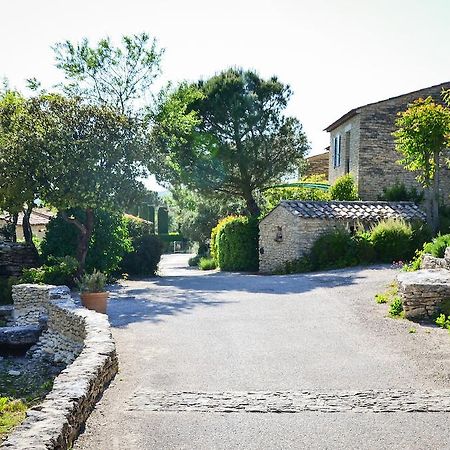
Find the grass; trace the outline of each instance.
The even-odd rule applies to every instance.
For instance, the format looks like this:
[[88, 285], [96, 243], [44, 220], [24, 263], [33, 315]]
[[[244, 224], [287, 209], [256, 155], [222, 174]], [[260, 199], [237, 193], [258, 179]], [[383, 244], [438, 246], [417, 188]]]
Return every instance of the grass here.
[[[53, 376], [50, 375], [45, 368], [39, 367], [29, 367], [27, 371], [22, 367], [12, 360], [5, 359], [0, 365], [0, 443], [4, 440], [10, 431], [24, 420], [28, 408], [39, 403], [52, 388], [53, 384]], [[9, 375], [10, 369], [18, 369], [21, 375]]]
[[398, 283], [395, 281], [393, 281], [384, 292], [375, 295], [375, 301], [379, 304], [389, 304], [389, 316], [393, 318], [399, 318], [403, 317], [403, 306], [400, 298], [398, 295]]
[[216, 259], [211, 258], [203, 257], [199, 260], [198, 266], [200, 270], [213, 270], [217, 268], [217, 264], [215, 260]]
[[17, 425], [21, 423], [25, 419], [27, 407], [29, 406], [20, 399], [15, 399], [8, 397], [0, 397], [0, 440], [10, 431]]

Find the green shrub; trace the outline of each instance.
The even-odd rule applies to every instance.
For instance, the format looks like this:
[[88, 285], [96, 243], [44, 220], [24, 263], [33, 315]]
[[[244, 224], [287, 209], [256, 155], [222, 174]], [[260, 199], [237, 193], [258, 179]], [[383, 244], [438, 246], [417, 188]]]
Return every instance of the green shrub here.
[[359, 200], [358, 192], [353, 178], [351, 174], [347, 174], [338, 178], [333, 185], [330, 190], [330, 196], [332, 200], [349, 201], [354, 201]]
[[222, 221], [221, 227], [218, 229], [215, 241], [218, 265], [221, 270], [230, 271], [254, 271], [258, 270], [259, 261], [258, 252], [258, 224], [257, 220], [244, 217], [234, 217], [231, 219]]
[[423, 247], [423, 252], [428, 253], [435, 257], [443, 258], [445, 253], [445, 249], [450, 246], [450, 234], [445, 235], [439, 235], [430, 242], [425, 244]]
[[376, 253], [371, 237], [370, 233], [362, 231], [353, 236], [352, 238], [355, 248], [355, 255], [358, 262], [363, 264], [367, 264], [372, 263], [376, 261]]
[[340, 268], [355, 265], [359, 262], [356, 255], [356, 246], [349, 232], [342, 228], [337, 228], [320, 236], [314, 243], [309, 254], [309, 259], [313, 269]]
[[162, 244], [162, 252], [165, 253], [172, 253], [173, 251], [173, 243], [176, 242], [182, 242], [184, 246], [187, 242], [187, 241], [183, 236], [182, 234], [178, 233], [174, 232], [176, 233], [170, 233], [158, 234], [158, 236]]
[[382, 201], [390, 201], [394, 202], [399, 201], [409, 201], [418, 204], [422, 202], [424, 197], [423, 191], [418, 191], [416, 187], [412, 187], [409, 189], [404, 185], [406, 184], [396, 181], [393, 185], [389, 187], [383, 188], [383, 193], [378, 199]]
[[198, 266], [200, 270], [213, 270], [217, 268], [217, 264], [215, 260], [213, 258], [201, 257], [199, 261]]
[[37, 268], [24, 269], [20, 281], [22, 283], [45, 284], [58, 285], [65, 285], [71, 287], [75, 286], [75, 277], [78, 267], [78, 263], [76, 259], [69, 256], [63, 257], [49, 257], [47, 263]]
[[123, 258], [121, 264], [121, 271], [132, 276], [154, 276], [157, 271], [158, 265], [160, 261], [162, 252], [162, 244], [160, 240], [156, 235], [147, 234], [134, 238], [132, 243], [134, 250], [126, 254]]
[[218, 254], [218, 239], [217, 241], [219, 231], [228, 223], [231, 222], [237, 218], [237, 216], [235, 216], [231, 215], [224, 218], [219, 221], [216, 226], [212, 229], [211, 233], [210, 246], [210, 253], [211, 257], [215, 259], [217, 263], [219, 259]]
[[[95, 269], [100, 271], [109, 275], [118, 269], [120, 263], [124, 255], [128, 252], [132, 250], [131, 240], [128, 233], [125, 219], [121, 214], [108, 212], [101, 210], [96, 210], [93, 234], [90, 242], [86, 260], [86, 271], [91, 272]], [[75, 258], [79, 231], [75, 226], [66, 222], [59, 214], [50, 221], [47, 227], [47, 231], [41, 245], [42, 255], [46, 264], [51, 256], [58, 257], [71, 256]], [[69, 210], [68, 214], [73, 215], [84, 222], [84, 212], [79, 210]]]
[[450, 316], [448, 316], [447, 318], [445, 314], [440, 314], [438, 318], [436, 319], [435, 323], [439, 326], [446, 329], [450, 330]]
[[0, 277], [0, 305], [11, 304], [12, 302], [12, 286], [19, 283], [20, 282], [18, 278], [16, 277]]
[[412, 247], [413, 230], [411, 225], [400, 219], [389, 219], [380, 222], [371, 228], [370, 235], [376, 254], [377, 261], [384, 262], [403, 261], [411, 259], [414, 255], [414, 251]]
[[396, 296], [393, 300], [389, 307], [389, 315], [392, 317], [401, 317], [403, 312], [403, 306], [400, 297]]
[[200, 259], [203, 257], [198, 254], [194, 256], [190, 258], [189, 257], [188, 264], [191, 267], [198, 267]]

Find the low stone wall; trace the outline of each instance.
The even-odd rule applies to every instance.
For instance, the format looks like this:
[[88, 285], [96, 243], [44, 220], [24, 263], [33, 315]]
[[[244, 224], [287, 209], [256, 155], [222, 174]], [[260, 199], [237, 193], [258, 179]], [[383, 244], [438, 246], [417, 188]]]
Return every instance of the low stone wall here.
[[38, 262], [38, 255], [32, 247], [22, 243], [15, 243], [3, 241], [0, 241], [0, 277], [20, 276], [23, 268], [36, 267]]
[[399, 289], [399, 294], [402, 301], [405, 317], [413, 320], [426, 319], [430, 319], [440, 312], [440, 307], [445, 300], [450, 299], [450, 272], [446, 270], [432, 269], [424, 269], [414, 272], [405, 272], [398, 275]]
[[77, 436], [99, 397], [118, 371], [118, 362], [107, 316], [77, 306], [71, 298], [69, 289], [65, 287], [26, 285], [13, 286], [13, 298], [17, 308], [14, 315], [17, 324], [26, 325], [47, 322], [47, 329], [42, 335], [37, 344], [30, 351], [30, 356], [50, 358], [55, 362], [63, 362], [69, 364], [54, 381], [53, 388], [41, 404], [27, 412], [27, 418], [6, 440], [2, 448], [19, 450], [42, 449], [66, 449], [70, 447]]
[[425, 254], [422, 259], [421, 264], [421, 269], [443, 269], [450, 270], [450, 247], [447, 247], [445, 253], [444, 258], [436, 258], [429, 254]]

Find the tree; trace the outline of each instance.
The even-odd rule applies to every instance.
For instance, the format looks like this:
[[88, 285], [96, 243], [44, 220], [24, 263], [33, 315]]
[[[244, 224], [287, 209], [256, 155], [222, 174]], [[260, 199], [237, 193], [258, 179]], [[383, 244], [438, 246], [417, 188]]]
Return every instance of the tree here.
[[[122, 46], [117, 47], [113, 46], [109, 38], [101, 39], [95, 47], [91, 47], [87, 38], [76, 44], [69, 41], [58, 43], [52, 48], [55, 52], [57, 67], [64, 72], [67, 83], [63, 86], [64, 92], [70, 96], [78, 96], [101, 105], [109, 105], [118, 109], [122, 114], [129, 113], [133, 110], [134, 102], [143, 99], [149, 93], [149, 89], [160, 72], [160, 63], [164, 51], [157, 48], [157, 42], [145, 33], [122, 37]], [[29, 82], [36, 84], [34, 79]]]
[[181, 187], [172, 188], [171, 195], [167, 200], [170, 210], [174, 217], [176, 224], [183, 236], [201, 245], [206, 243], [210, 237], [212, 228], [216, 225], [219, 220], [229, 215], [238, 214], [243, 210], [244, 206], [242, 201], [235, 201], [220, 195], [216, 197], [206, 196], [193, 190]]
[[42, 167], [39, 149], [35, 148], [30, 126], [34, 122], [27, 107], [27, 102], [19, 93], [12, 91], [6, 91], [0, 99], [0, 174], [0, 208], [9, 212], [11, 217], [15, 236], [15, 229], [19, 212], [23, 212], [23, 220], [22, 224], [24, 237], [27, 244], [34, 247], [32, 229], [30, 223], [30, 217], [34, 204], [35, 199], [42, 181]]
[[160, 159], [158, 180], [167, 181], [175, 185], [184, 185], [203, 193], [219, 193], [235, 199], [241, 198], [245, 201], [248, 214], [258, 216], [261, 210], [257, 202], [258, 193], [286, 175], [295, 171], [308, 148], [307, 140], [297, 119], [283, 115], [292, 94], [291, 89], [274, 78], [262, 80], [255, 72], [238, 69], [229, 69], [207, 80], [192, 84], [183, 84], [169, 94], [159, 106], [155, 119], [153, 134]]
[[[68, 99], [59, 95], [47, 94], [28, 100], [29, 116], [32, 121], [29, 128], [33, 128], [33, 144], [41, 159], [42, 171], [45, 175], [40, 187], [40, 194], [43, 199], [58, 209], [62, 217], [77, 228], [79, 233], [76, 256], [80, 266], [79, 275], [84, 271], [86, 256], [94, 225], [94, 209], [101, 209], [113, 211], [124, 209], [129, 206], [135, 192], [142, 189], [142, 184], [137, 178], [147, 175], [142, 164], [141, 152], [143, 148], [139, 123], [106, 106], [99, 106], [83, 103], [81, 99]], [[78, 208], [83, 210], [83, 220], [67, 213], [70, 208]]]
[[400, 162], [406, 169], [417, 173], [416, 179], [421, 183], [424, 188], [427, 220], [434, 234], [438, 232], [439, 224], [439, 172], [441, 155], [447, 152], [450, 145], [450, 110], [434, 102], [430, 96], [426, 99], [419, 99], [410, 104], [407, 110], [399, 113], [396, 123], [397, 129], [393, 134], [395, 138], [396, 148], [404, 157]]

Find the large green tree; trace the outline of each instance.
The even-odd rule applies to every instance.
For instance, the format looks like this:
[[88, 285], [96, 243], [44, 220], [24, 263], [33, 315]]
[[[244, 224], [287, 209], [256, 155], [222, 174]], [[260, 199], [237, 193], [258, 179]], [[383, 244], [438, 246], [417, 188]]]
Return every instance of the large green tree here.
[[[94, 224], [94, 209], [102, 209], [114, 211], [126, 209], [136, 193], [143, 188], [139, 178], [146, 175], [142, 162], [142, 134], [139, 123], [109, 107], [83, 103], [81, 99], [68, 99], [59, 95], [43, 95], [28, 100], [28, 117], [31, 122], [22, 125], [33, 130], [32, 144], [40, 156], [41, 167], [44, 177], [40, 187], [40, 194], [43, 199], [58, 209], [63, 218], [78, 229], [79, 236], [76, 256], [80, 266], [80, 274], [84, 269], [86, 256]], [[83, 210], [83, 220], [67, 213], [70, 208], [78, 208]]]
[[6, 91], [0, 98], [0, 210], [5, 210], [9, 212], [15, 230], [18, 215], [21, 211], [23, 215], [22, 225], [25, 242], [34, 247], [32, 236], [32, 229], [30, 225], [30, 216], [34, 206], [34, 202], [43, 180], [43, 166], [39, 149], [34, 146], [33, 134], [32, 130], [34, 126], [33, 120], [27, 107], [28, 103], [19, 93], [12, 91]]
[[416, 173], [416, 178], [424, 187], [427, 221], [435, 235], [439, 228], [439, 189], [440, 183], [439, 176], [442, 156], [447, 157], [450, 144], [450, 110], [444, 106], [435, 103], [430, 96], [425, 99], [419, 99], [410, 104], [406, 111], [400, 112], [396, 123], [397, 129], [394, 133], [396, 148], [404, 158], [400, 162], [406, 169]]
[[160, 66], [163, 50], [159, 49], [156, 40], [144, 33], [122, 37], [121, 45], [115, 47], [109, 38], [101, 39], [96, 46], [91, 46], [88, 39], [84, 38], [81, 42], [75, 43], [68, 41], [57, 43], [53, 48], [55, 52], [57, 67], [63, 71], [66, 79], [62, 89], [70, 96], [78, 96], [101, 105], [109, 105], [115, 107], [123, 114], [135, 111], [136, 106], [145, 106], [144, 98], [149, 102], [150, 88], [160, 73]]
[[191, 84], [183, 84], [165, 97], [156, 114], [153, 135], [159, 157], [158, 179], [177, 185], [181, 184], [206, 194], [219, 193], [235, 199], [244, 199], [248, 214], [255, 216], [261, 214], [257, 199], [260, 192], [285, 176], [295, 171], [308, 148], [307, 139], [298, 120], [285, 115], [285, 109], [292, 94], [291, 89], [273, 77], [267, 80], [260, 78], [255, 72], [238, 69], [229, 69], [207, 80]]

